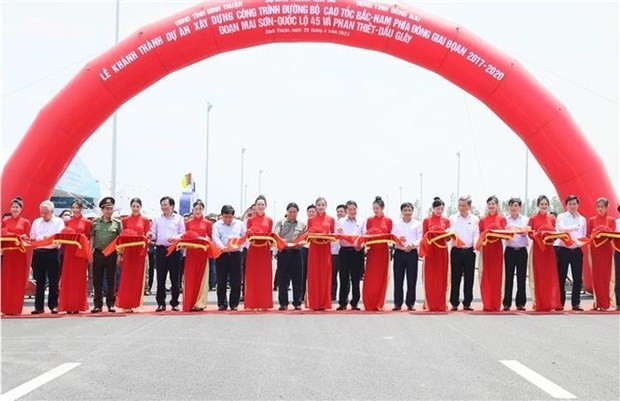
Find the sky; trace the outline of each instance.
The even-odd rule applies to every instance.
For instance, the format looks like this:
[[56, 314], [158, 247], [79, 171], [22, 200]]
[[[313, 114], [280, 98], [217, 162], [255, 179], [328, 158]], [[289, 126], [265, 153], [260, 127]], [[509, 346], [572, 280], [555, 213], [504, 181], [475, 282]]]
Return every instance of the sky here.
[[[169, 75], [122, 106], [118, 112], [118, 195], [120, 204], [137, 195], [143, 199], [147, 213], [156, 214], [160, 196], [180, 197], [182, 175], [192, 172], [199, 196], [204, 199], [206, 102], [214, 104], [209, 116], [209, 182], [208, 211], [218, 211], [223, 204], [250, 205], [260, 191], [268, 198], [268, 215], [282, 216], [287, 202], [296, 201], [303, 209], [319, 196], [327, 197], [329, 213], [334, 214], [335, 206], [352, 198], [359, 204], [361, 216], [370, 216], [373, 198], [379, 194], [387, 203], [386, 215], [397, 218], [400, 202], [421, 200], [425, 210], [436, 195], [448, 201], [460, 186], [460, 194], [469, 194], [481, 210], [487, 197], [495, 194], [503, 201], [512, 196], [525, 197], [525, 144], [482, 103], [436, 74], [386, 54], [331, 44], [273, 44], [225, 53], [200, 62]], [[464, 27], [520, 61], [567, 108], [605, 164], [617, 191], [620, 186], [618, 99], [619, 12], [618, 1], [570, 2], [415, 1], [406, 3]], [[39, 110], [88, 62], [114, 45], [115, 1], [4, 1], [2, 5], [2, 162], [19, 142]], [[199, 3], [186, 1], [164, 2], [120, 0], [120, 39], [141, 27]], [[109, 119], [82, 145], [79, 155], [106, 189], [110, 184], [112, 124]], [[530, 156], [528, 193], [532, 199], [539, 194], [555, 195], [555, 190], [535, 160]], [[460, 181], [457, 185], [457, 155], [460, 151]], [[241, 185], [242, 148], [246, 148]]]

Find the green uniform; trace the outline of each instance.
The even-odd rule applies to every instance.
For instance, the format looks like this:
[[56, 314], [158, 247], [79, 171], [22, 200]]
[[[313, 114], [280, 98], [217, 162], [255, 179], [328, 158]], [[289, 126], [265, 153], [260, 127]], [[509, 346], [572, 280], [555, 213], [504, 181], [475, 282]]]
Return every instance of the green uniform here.
[[109, 221], [105, 221], [101, 218], [97, 218], [99, 219], [94, 220], [92, 229], [91, 234], [93, 241], [94, 249], [102, 251], [121, 233], [122, 229], [121, 223], [119, 220], [113, 219]]

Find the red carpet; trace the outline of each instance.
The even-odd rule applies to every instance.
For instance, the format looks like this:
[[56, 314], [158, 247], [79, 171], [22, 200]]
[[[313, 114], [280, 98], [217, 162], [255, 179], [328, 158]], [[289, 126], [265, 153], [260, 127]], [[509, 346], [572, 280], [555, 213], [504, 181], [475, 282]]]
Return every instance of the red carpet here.
[[520, 311], [513, 309], [505, 311], [488, 312], [481, 310], [482, 305], [473, 305], [474, 311], [456, 311], [434, 312], [424, 311], [421, 306], [415, 311], [410, 311], [405, 308], [399, 311], [393, 311], [387, 306], [385, 311], [374, 311], [354, 310], [336, 311], [337, 304], [332, 310], [316, 311], [303, 308], [299, 311], [290, 308], [284, 311], [278, 310], [277, 306], [273, 309], [265, 311], [244, 310], [242, 306], [238, 311], [218, 311], [216, 305], [210, 305], [206, 310], [197, 312], [174, 312], [168, 306], [166, 311], [155, 313], [156, 305], [148, 305], [138, 312], [122, 312], [110, 313], [105, 310], [101, 313], [93, 314], [88, 311], [72, 314], [61, 312], [57, 314], [52, 314], [48, 311], [37, 315], [30, 314], [32, 307], [25, 307], [22, 315], [2, 315], [1, 319], [35, 319], [58, 318], [71, 318], [90, 317], [99, 318], [137, 316], [145, 315], [154, 316], [166, 316], [170, 315], [177, 316], [218, 315], [252, 315], [271, 314], [294, 315], [366, 315], [370, 314], [379, 315], [397, 314], [406, 315], [484, 315], [492, 316], [501, 315], [513, 316], [524, 315], [620, 315], [620, 311], [613, 310], [603, 311], [586, 310], [582, 311], [565, 310], [561, 311], [537, 312], [532, 310]]

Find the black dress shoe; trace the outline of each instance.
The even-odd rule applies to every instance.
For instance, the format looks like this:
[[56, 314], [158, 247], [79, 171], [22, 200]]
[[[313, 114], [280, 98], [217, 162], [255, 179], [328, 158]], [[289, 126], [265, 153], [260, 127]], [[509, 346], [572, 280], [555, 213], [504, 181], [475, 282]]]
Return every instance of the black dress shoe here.
[[180, 311], [180, 308], [177, 306], [173, 306], [171, 309], [176, 312]]
[[233, 311], [237, 311], [238, 309], [236, 306], [234, 307], [230, 307], [230, 310]]
[[280, 306], [279, 309], [280, 311], [284, 311], [287, 310], [287, 306]]
[[52, 314], [58, 314], [58, 309], [56, 308], [51, 308], [50, 311]]
[[157, 310], [156, 308], [156, 312], [161, 312], [166, 310], [166, 306], [164, 305], [158, 305]]
[[335, 309], [338, 311], [342, 311], [347, 309], [347, 307], [345, 306], [340, 306]]
[[518, 306], [517, 309], [519, 311], [525, 311], [526, 309], [526, 308], [522, 306]]
[[407, 310], [410, 311], [415, 311], [415, 308], [412, 306], [407, 306]]
[[299, 311], [302, 309], [301, 306], [294, 306], [294, 310]]
[[38, 310], [36, 309], [32, 311], [31, 310], [31, 314], [40, 314], [44, 313], [44, 310]]
[[227, 308], [227, 306], [218, 306], [218, 311], [225, 311]]
[[451, 311], [458, 311], [458, 306], [452, 306], [451, 309]]
[[464, 306], [463, 310], [464, 309], [466, 311], [473, 311], [474, 309], [470, 306]]
[[502, 308], [502, 311], [510, 311], [510, 307], [505, 306], [505, 307]]
[[108, 310], [109, 313], [116, 313], [116, 311], [114, 307], [109, 307]]
[[398, 311], [402, 310], [402, 307], [400, 306], [394, 306], [392, 309], [392, 311]]
[[98, 307], [96, 307], [92, 309], [91, 312], [92, 313], [100, 313], [102, 310], [102, 308]]
[[357, 306], [352, 306], [352, 310], [359, 311], [362, 309]]
[[582, 308], [578, 305], [574, 306], [572, 308], [573, 311], [583, 311], [583, 308]]

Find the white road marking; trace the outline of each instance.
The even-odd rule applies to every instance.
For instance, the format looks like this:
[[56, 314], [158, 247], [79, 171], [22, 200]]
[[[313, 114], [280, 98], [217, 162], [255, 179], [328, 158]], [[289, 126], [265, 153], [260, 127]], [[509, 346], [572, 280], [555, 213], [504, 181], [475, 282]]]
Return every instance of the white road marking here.
[[13, 401], [18, 399], [60, 376], [75, 368], [81, 364], [79, 363], [64, 363], [55, 368], [50, 370], [35, 378], [1, 395], [0, 396], [0, 401]]
[[515, 360], [500, 360], [499, 362], [530, 382], [556, 399], [575, 399], [578, 397], [564, 389], [526, 366]]

